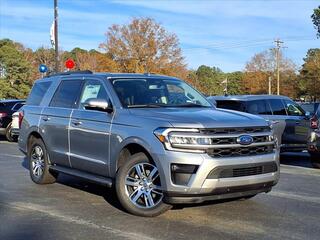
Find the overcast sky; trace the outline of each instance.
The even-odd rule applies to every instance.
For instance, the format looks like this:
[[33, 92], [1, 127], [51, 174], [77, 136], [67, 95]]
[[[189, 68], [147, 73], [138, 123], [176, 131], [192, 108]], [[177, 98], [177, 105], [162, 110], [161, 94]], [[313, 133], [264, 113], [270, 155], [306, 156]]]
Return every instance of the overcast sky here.
[[[161, 24], [170, 32], [174, 33], [178, 36], [188, 67], [194, 69], [202, 64], [219, 67], [224, 71], [230, 71], [243, 70], [246, 63], [255, 53], [263, 51], [273, 47], [275, 38], [283, 39], [285, 47], [284, 54], [293, 60], [297, 65], [301, 65], [306, 52], [310, 48], [320, 47], [320, 39], [316, 39], [316, 32], [312, 24], [310, 16], [315, 8], [320, 4], [320, 0], [296, 0], [234, 1], [228, 0], [212, 1], [194, 1], [190, 0], [170, 1], [164, 1], [142, 0], [138, 1], [84, 0], [59, 0], [59, 27], [60, 47], [65, 50], [70, 50], [75, 47], [87, 49], [98, 49], [98, 45], [105, 40], [104, 34], [109, 26], [115, 23], [120, 24], [129, 23], [132, 17], [151, 17]], [[35, 49], [41, 46], [50, 46], [49, 31], [53, 18], [53, 0], [0, 0], [0, 38], [8, 38], [22, 43], [28, 47]]]

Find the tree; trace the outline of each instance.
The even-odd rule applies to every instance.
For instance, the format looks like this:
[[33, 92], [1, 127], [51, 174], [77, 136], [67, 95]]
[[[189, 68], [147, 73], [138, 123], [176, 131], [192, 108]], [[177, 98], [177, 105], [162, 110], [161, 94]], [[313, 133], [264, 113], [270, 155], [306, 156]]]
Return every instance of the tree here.
[[100, 48], [104, 50], [108, 56], [120, 66], [120, 70], [124, 72], [137, 72], [141, 73], [146, 72], [158, 73], [176, 76], [185, 78], [188, 73], [182, 55], [177, 36], [169, 33], [159, 24], [150, 18], [134, 18], [130, 24], [126, 25], [112, 25], [106, 33], [106, 41], [100, 44]]
[[[243, 78], [243, 89], [244, 93], [251, 94], [267, 94], [269, 87], [269, 76], [272, 80], [272, 93], [276, 93], [276, 74], [275, 76], [276, 63], [275, 50], [265, 51], [254, 55], [250, 61], [246, 65]], [[280, 51], [279, 56], [280, 78], [280, 93], [283, 95], [289, 96], [296, 99], [298, 92], [298, 88], [296, 71], [296, 67], [294, 63], [289, 59], [284, 57]]]
[[312, 16], [311, 14], [312, 21], [316, 30], [317, 30], [317, 37], [320, 38], [320, 5], [319, 7], [314, 9], [313, 12]]
[[0, 65], [1, 69], [0, 84], [0, 98], [25, 98], [28, 94], [30, 90], [32, 83], [30, 80], [32, 73], [32, 67], [30, 63], [26, 59], [23, 52], [18, 44], [8, 39], [2, 39], [0, 42]]
[[315, 101], [320, 98], [320, 87], [319, 89], [320, 83], [320, 48], [315, 48], [317, 49], [309, 49], [305, 58], [304, 59], [304, 65], [303, 63], [302, 68], [300, 71], [300, 75], [302, 90], [305, 95], [308, 95]]
[[237, 72], [226, 73], [225, 76], [226, 77], [228, 82], [228, 86], [227, 90], [228, 95], [233, 95], [242, 94], [242, 84], [244, 75], [243, 72], [239, 71], [235, 71]]

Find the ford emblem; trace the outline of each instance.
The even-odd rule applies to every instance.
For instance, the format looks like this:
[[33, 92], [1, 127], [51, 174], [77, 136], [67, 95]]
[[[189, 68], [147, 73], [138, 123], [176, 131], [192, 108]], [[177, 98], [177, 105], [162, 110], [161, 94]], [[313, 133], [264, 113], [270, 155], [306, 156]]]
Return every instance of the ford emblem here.
[[253, 143], [253, 137], [249, 135], [242, 135], [238, 137], [236, 141], [237, 141], [238, 144], [245, 145], [249, 145]]

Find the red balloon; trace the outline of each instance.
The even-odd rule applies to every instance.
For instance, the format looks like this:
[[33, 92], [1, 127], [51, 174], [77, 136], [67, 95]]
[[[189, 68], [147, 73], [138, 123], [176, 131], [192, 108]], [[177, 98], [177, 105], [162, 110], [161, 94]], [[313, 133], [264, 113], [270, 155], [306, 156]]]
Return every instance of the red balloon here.
[[75, 64], [73, 60], [71, 59], [67, 59], [69, 60], [66, 60], [65, 64], [66, 68], [70, 69], [74, 68]]

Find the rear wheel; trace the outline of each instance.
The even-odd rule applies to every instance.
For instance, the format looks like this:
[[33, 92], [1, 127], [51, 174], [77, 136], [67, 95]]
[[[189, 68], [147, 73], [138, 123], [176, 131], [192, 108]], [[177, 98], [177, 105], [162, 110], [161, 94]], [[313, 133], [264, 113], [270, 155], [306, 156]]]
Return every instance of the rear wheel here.
[[28, 150], [29, 168], [30, 176], [33, 182], [37, 183], [38, 184], [48, 184], [53, 183], [55, 182], [57, 177], [57, 173], [53, 173], [49, 172], [49, 169], [50, 165], [48, 160], [48, 156], [45, 145], [41, 139], [33, 138], [29, 146], [30, 146]]
[[9, 123], [6, 129], [5, 135], [6, 133], [6, 138], [9, 142], [13, 142], [17, 140], [17, 139], [16, 137], [12, 135], [12, 123]]
[[319, 154], [315, 154], [313, 153], [309, 156], [311, 156], [311, 163], [314, 168], [320, 168], [320, 152]]
[[116, 178], [116, 190], [118, 198], [123, 207], [129, 212], [135, 215], [147, 217], [152, 217], [160, 215], [171, 208], [171, 206], [163, 202], [163, 193], [161, 188], [161, 184], [159, 172], [155, 164], [150, 161], [144, 153], [138, 153], [129, 157], [129, 159], [119, 168]]

